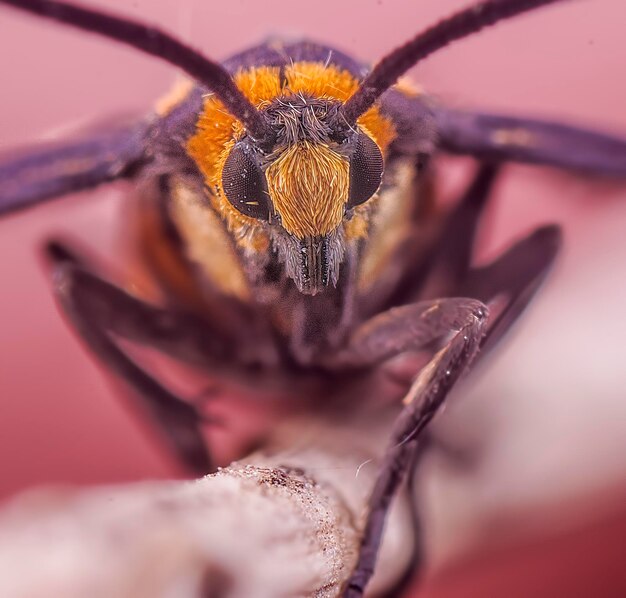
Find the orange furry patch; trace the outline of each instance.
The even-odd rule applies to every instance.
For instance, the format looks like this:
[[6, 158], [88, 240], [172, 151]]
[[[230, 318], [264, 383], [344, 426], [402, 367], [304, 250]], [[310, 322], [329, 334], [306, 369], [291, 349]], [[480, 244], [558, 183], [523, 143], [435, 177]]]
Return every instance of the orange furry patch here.
[[349, 191], [349, 163], [345, 158], [324, 145], [301, 142], [288, 148], [266, 171], [269, 193], [276, 209], [281, 216], [283, 228], [298, 237], [325, 235], [331, 232], [341, 224]]
[[[339, 69], [333, 65], [326, 65], [315, 62], [297, 62], [285, 69], [286, 87], [286, 92], [299, 93], [306, 93], [317, 97], [335, 99], [344, 102], [357, 90], [359, 81], [347, 71]], [[373, 107], [360, 117], [357, 122], [374, 140], [384, 154], [390, 142], [395, 138], [396, 132], [391, 120], [381, 115], [378, 107]]]
[[[245, 216], [233, 207], [221, 191], [221, 176], [225, 162], [237, 138], [243, 131], [241, 124], [228, 112], [220, 101], [211, 94], [206, 97], [203, 111], [198, 118], [196, 134], [190, 138], [187, 144], [187, 152], [195, 161], [205, 178], [206, 183], [212, 192], [211, 199], [214, 209], [224, 217], [228, 228], [234, 235], [235, 239], [240, 246], [255, 251], [265, 251], [269, 246], [269, 240], [264, 232], [260, 230], [256, 219]], [[235, 82], [247, 98], [258, 107], [265, 105], [280, 94], [281, 87], [278, 67], [260, 67], [238, 73], [235, 77]]]

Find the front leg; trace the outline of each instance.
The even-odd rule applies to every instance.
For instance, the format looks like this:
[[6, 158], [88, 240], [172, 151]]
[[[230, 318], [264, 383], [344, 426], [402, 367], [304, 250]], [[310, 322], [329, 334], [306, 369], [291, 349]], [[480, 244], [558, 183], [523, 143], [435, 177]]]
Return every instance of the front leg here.
[[169, 347], [170, 353], [198, 351], [196, 328], [190, 327], [190, 322], [176, 314], [150, 306], [100, 278], [60, 243], [49, 244], [47, 255], [51, 265], [54, 292], [61, 310], [83, 341], [99, 360], [131, 388], [133, 400], [133, 406], [149, 418], [175, 457], [192, 473], [202, 475], [208, 473], [213, 467], [201, 429], [204, 418], [193, 405], [176, 396], [134, 362], [115, 342], [113, 334], [161, 348]]
[[[449, 390], [480, 349], [484, 350], [493, 346], [510, 327], [531, 299], [557, 255], [561, 237], [558, 227], [547, 226], [539, 229], [517, 243], [491, 264], [468, 271], [457, 286], [463, 293], [479, 299], [449, 299], [429, 301], [392, 309], [363, 324], [353, 337], [348, 353], [350, 359], [361, 365], [374, 365], [407, 350], [416, 350], [444, 337], [452, 331], [458, 331], [422, 370], [411, 386], [406, 399], [407, 405], [397, 421], [370, 502], [370, 511], [362, 543], [362, 552], [346, 596], [353, 597], [360, 596], [373, 571], [387, 510], [417, 450], [418, 437], [444, 401]], [[486, 322], [486, 309], [481, 301], [487, 302], [503, 296], [507, 301], [495, 317]]]
[[108, 126], [106, 130], [95, 131], [88, 137], [59, 144], [52, 144], [35, 148], [28, 152], [20, 152], [17, 157], [0, 156], [0, 215], [24, 209], [53, 198], [94, 187], [117, 179], [133, 177], [149, 160], [144, 151], [148, 128], [148, 122], [139, 121], [133, 124]]
[[440, 299], [393, 309], [364, 324], [356, 333], [342, 358], [360, 365], [374, 364], [405, 351], [416, 351], [453, 335], [421, 371], [411, 386], [405, 400], [405, 406], [394, 426], [378, 477], [370, 498], [368, 516], [362, 539], [359, 560], [344, 594], [346, 598], [360, 597], [373, 573], [387, 514], [391, 503], [412, 463], [421, 433], [437, 412], [455, 383], [471, 363], [478, 352], [488, 318], [488, 308], [479, 301], [468, 299]]
[[458, 292], [491, 303], [493, 299], [499, 297], [504, 299], [505, 304], [493, 318], [482, 347], [483, 351], [491, 349], [510, 328], [527, 306], [541, 285], [553, 265], [561, 246], [562, 240], [561, 229], [556, 225], [546, 225], [536, 229], [509, 248], [493, 262], [480, 267], [470, 269], [465, 278], [457, 287]]
[[557, 122], [504, 115], [452, 110], [437, 106], [434, 111], [440, 147], [445, 151], [460, 154], [469, 154], [482, 160], [522, 162], [547, 165], [592, 174], [623, 178], [626, 176], [626, 138]]

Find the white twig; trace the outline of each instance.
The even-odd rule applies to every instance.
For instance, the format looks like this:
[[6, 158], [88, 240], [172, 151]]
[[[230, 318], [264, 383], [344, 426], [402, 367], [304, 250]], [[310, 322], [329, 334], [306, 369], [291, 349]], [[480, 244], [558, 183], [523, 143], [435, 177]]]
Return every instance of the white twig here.
[[[305, 423], [310, 442], [303, 441], [301, 422], [283, 428], [269, 449], [195, 482], [147, 482], [85, 490], [39, 490], [19, 497], [0, 514], [0, 596], [14, 598], [62, 597], [67, 598], [142, 598], [205, 597], [278, 598], [282, 596], [336, 597], [355, 562], [366, 501], [376, 468], [366, 468], [356, 480], [354, 472], [360, 463], [377, 457], [378, 446], [372, 448], [372, 435]], [[380, 589], [394, 584], [405, 569], [412, 554], [412, 541], [406, 505], [401, 500], [390, 521], [377, 584]]]

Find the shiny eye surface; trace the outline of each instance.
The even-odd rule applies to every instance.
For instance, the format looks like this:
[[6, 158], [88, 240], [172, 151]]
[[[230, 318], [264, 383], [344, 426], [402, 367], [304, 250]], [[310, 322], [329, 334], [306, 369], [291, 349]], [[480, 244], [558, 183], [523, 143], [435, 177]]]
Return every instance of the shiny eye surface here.
[[367, 201], [378, 189], [381, 183], [383, 172], [383, 158], [380, 150], [376, 143], [368, 136], [365, 133], [359, 132], [356, 141], [355, 149], [350, 158], [350, 179], [349, 198], [347, 203], [347, 207], [354, 207]]
[[269, 202], [265, 177], [263, 172], [248, 148], [242, 145], [235, 145], [226, 160], [224, 166], [222, 174], [222, 188], [227, 199], [238, 211], [247, 216], [259, 219], [268, 220], [270, 215]]

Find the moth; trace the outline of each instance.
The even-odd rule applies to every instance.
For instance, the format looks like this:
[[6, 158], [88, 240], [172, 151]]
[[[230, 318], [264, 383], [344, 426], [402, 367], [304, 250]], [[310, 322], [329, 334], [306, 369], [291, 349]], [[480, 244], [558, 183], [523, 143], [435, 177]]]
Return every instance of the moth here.
[[[173, 392], [136, 362], [126, 349], [126, 341], [144, 345], [224, 379], [267, 391], [331, 397], [348, 393], [394, 357], [409, 352], [430, 351], [431, 359], [409, 385], [371, 498], [360, 558], [344, 595], [361, 596], [373, 572], [387, 507], [413, 462], [422, 433], [456, 382], [480, 353], [497, 341], [528, 304], [558, 252], [561, 237], [557, 226], [540, 227], [484, 267], [471, 266], [476, 228], [502, 161], [527, 162], [615, 178], [626, 178], [626, 139], [554, 122], [448, 109], [399, 79], [408, 69], [437, 50], [491, 25], [557, 0], [489, 0], [475, 4], [430, 27], [381, 59], [371, 70], [341, 51], [312, 42], [266, 42], [218, 64], [160, 30], [68, 3], [45, 0], [0, 0], [4, 4], [114, 39], [169, 62], [187, 74], [190, 81], [143, 119], [52, 147], [37, 149], [0, 163], [0, 213], [10, 213], [62, 195], [120, 179], [135, 180], [136, 235], [145, 264], [164, 296], [163, 304], [150, 304], [107, 279], [88, 257], [61, 240], [50, 241], [46, 251], [58, 304], [89, 349], [113, 375], [124, 381], [169, 448], [190, 472], [203, 475], [213, 467], [202, 433], [203, 416], [196, 405]], [[431, 161], [440, 152], [471, 155], [479, 165], [473, 182], [430, 239], [420, 234], [429, 220]]]

